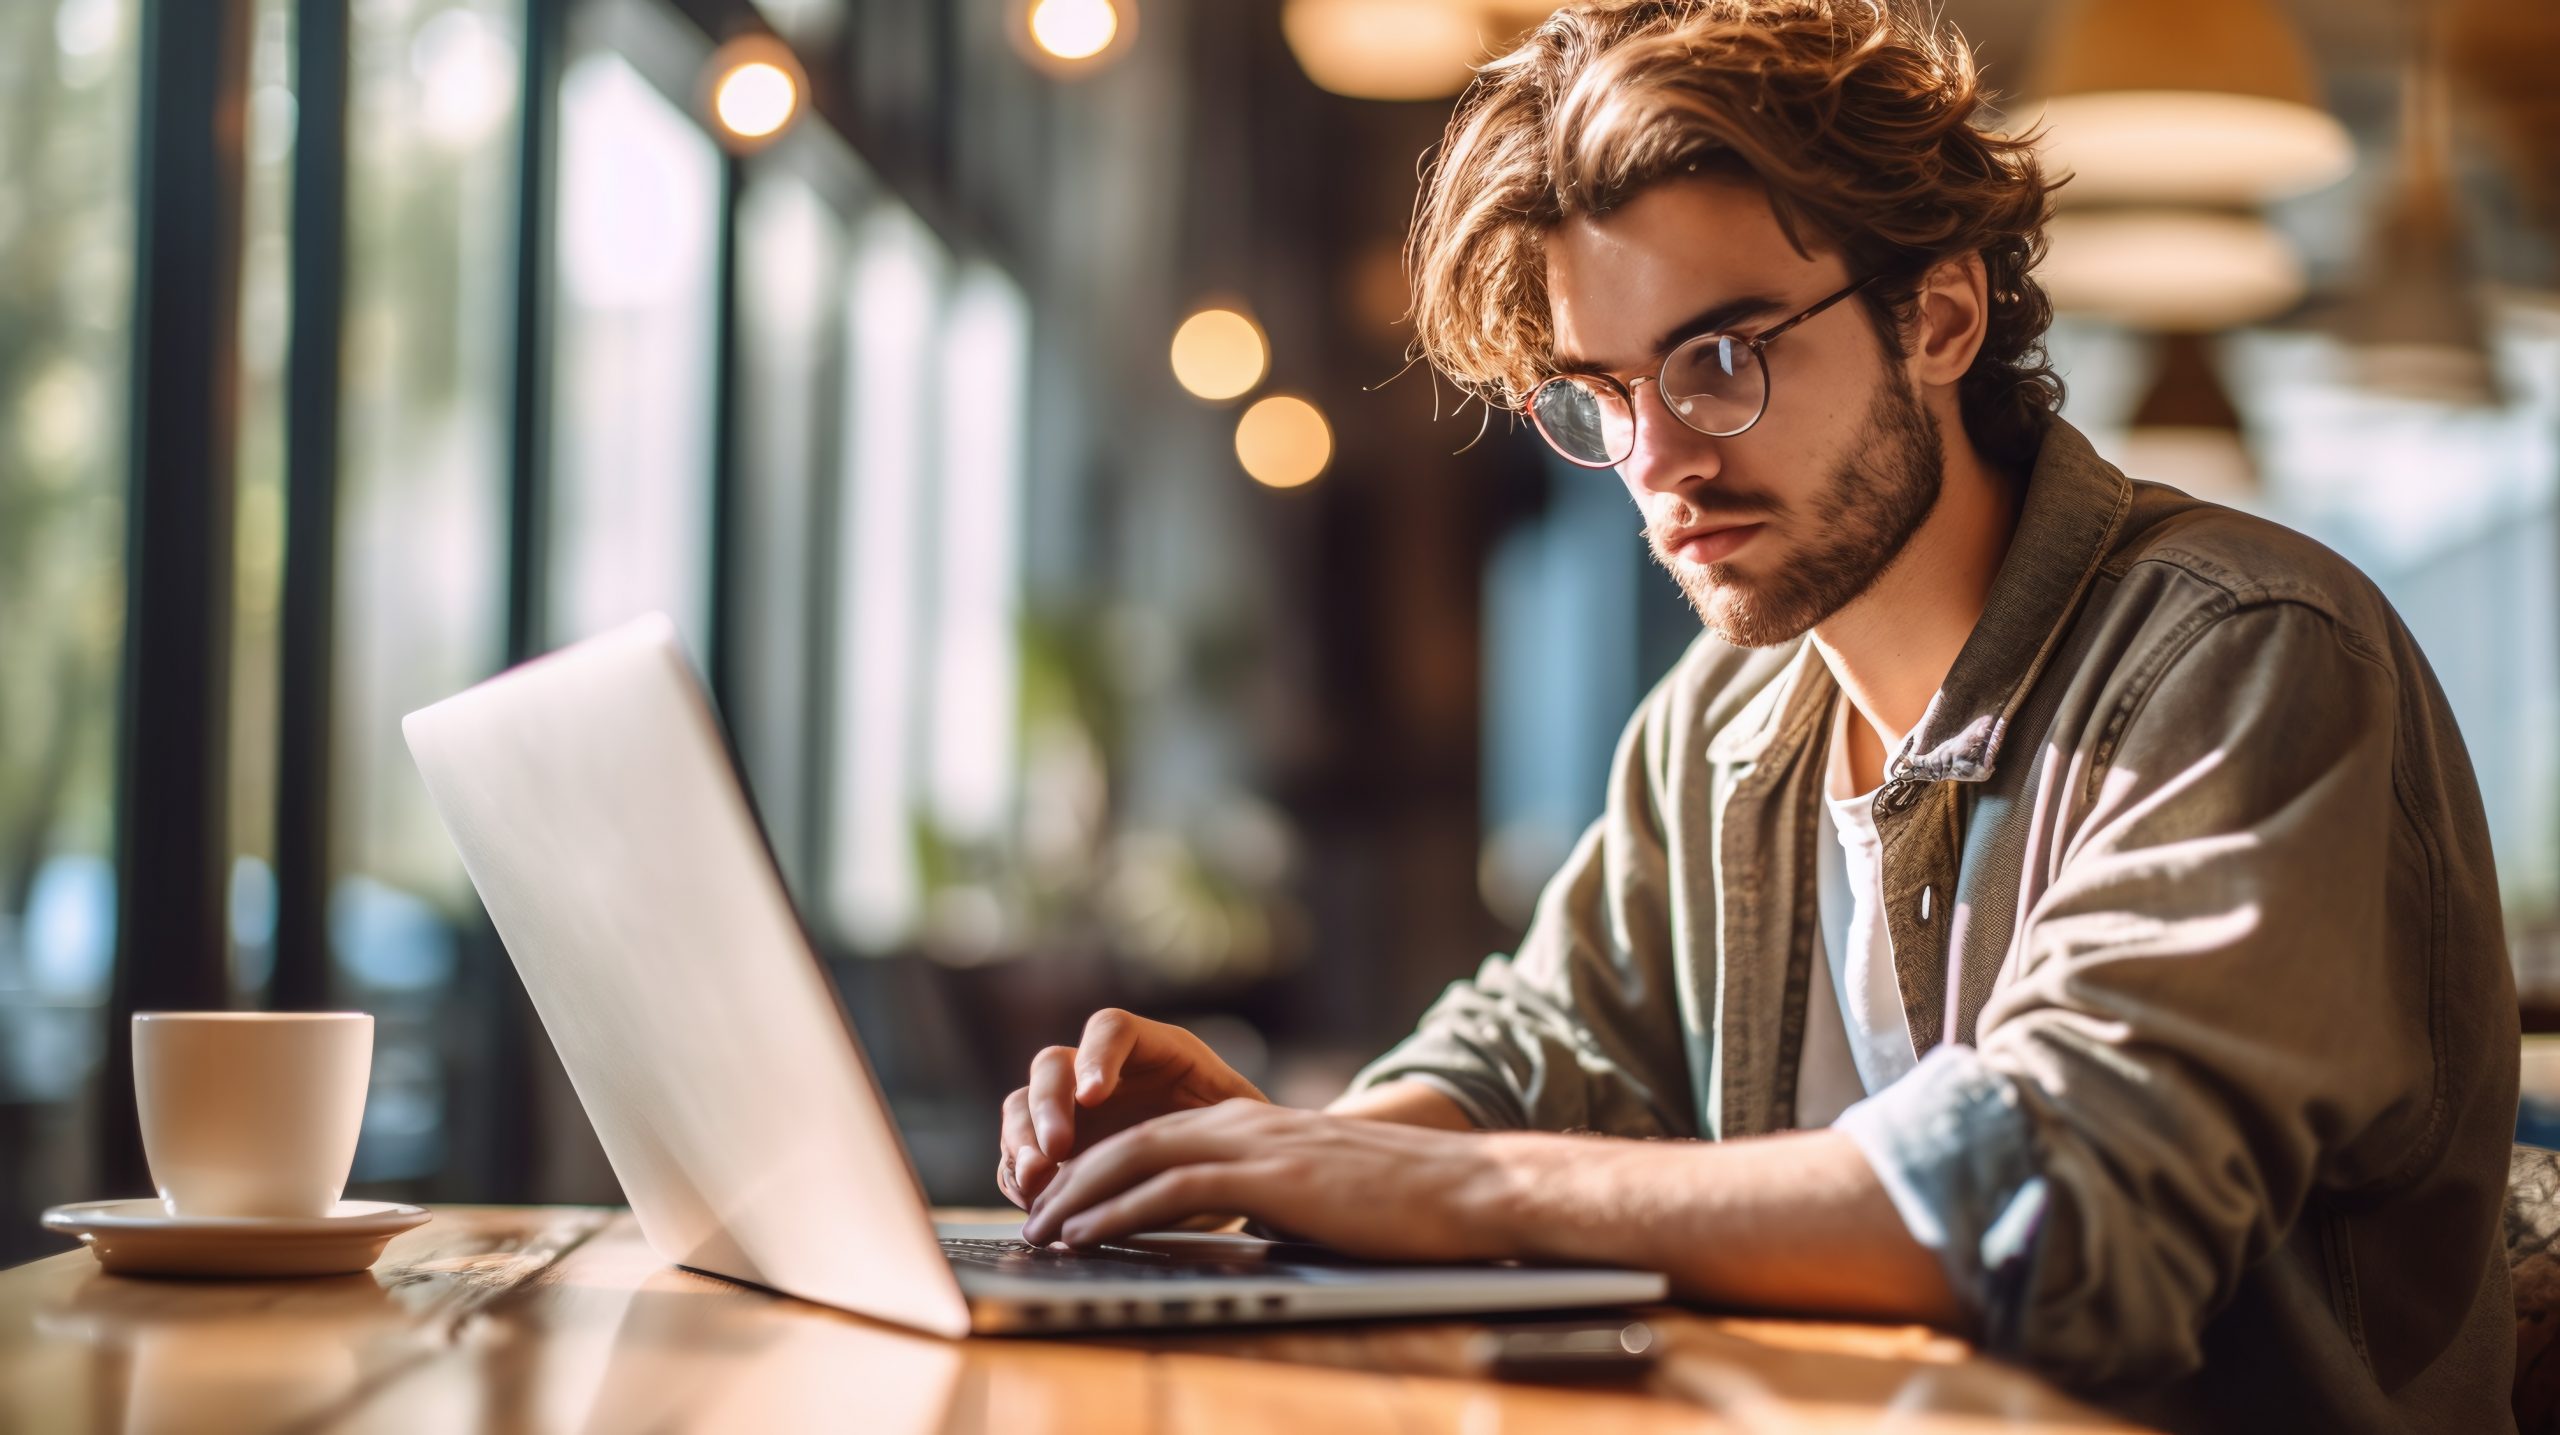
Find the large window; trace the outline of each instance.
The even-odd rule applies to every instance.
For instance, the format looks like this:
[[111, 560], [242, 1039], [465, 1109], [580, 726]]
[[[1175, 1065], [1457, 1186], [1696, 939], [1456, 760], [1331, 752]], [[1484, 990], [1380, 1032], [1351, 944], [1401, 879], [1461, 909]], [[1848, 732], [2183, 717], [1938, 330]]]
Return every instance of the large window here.
[[731, 570], [728, 670], [732, 676], [729, 721], [772, 846], [794, 891], [805, 893], [813, 849], [815, 800], [807, 779], [816, 763], [819, 633], [825, 535], [818, 521], [831, 464], [842, 334], [838, 323], [847, 232], [837, 212], [802, 177], [770, 169], [755, 176], [740, 197], [738, 219], [738, 547], [755, 558]]
[[1007, 276], [991, 266], [973, 263], [962, 270], [940, 327], [942, 350], [936, 381], [940, 428], [939, 480], [933, 486], [938, 548], [929, 681], [924, 685], [930, 713], [925, 812], [938, 838], [954, 847], [981, 849], [1003, 842], [1012, 830], [1017, 767], [1019, 558], [1028, 370], [1029, 314], [1023, 295]]
[[285, 484], [285, 394], [291, 323], [291, 181], [298, 117], [293, 81], [293, 0], [256, 0], [249, 77], [239, 322], [239, 433], [237, 450], [229, 788], [232, 866], [228, 897], [232, 985], [235, 999], [249, 1006], [262, 1005], [274, 965], [276, 916], [274, 845]]
[[836, 614], [839, 648], [834, 710], [840, 747], [834, 773], [827, 906], [839, 930], [859, 947], [876, 950], [893, 947], [913, 934], [921, 914], [922, 886], [916, 829], [923, 712], [913, 699], [927, 649], [921, 644], [934, 562], [929, 481], [936, 455], [934, 337], [950, 269], [950, 257], [919, 220], [902, 210], [886, 206], [867, 220], [857, 238], [849, 286], [849, 366], [842, 408], [847, 427]]
[[842, 519], [836, 592], [837, 655], [827, 908], [838, 930], [860, 950], [896, 950], [921, 935], [951, 950], [985, 952], [998, 946], [1005, 920], [992, 879], [1013, 847], [1020, 745], [1019, 582], [1029, 343], [1029, 309], [1018, 287], [994, 266], [955, 260], [912, 214], [884, 202], [860, 229], [850, 275]]
[[[981, 937], [1016, 819], [1019, 585], [1030, 310], [1006, 273], [954, 251], [814, 114], [774, 147], [734, 162], [716, 148], [692, 89], [716, 43], [697, 9], [653, 0], [362, 0], [334, 22], [298, 35], [298, 0], [247, 0], [247, 50], [170, 44], [170, 86], [138, 94], [144, 0], [38, 0], [0, 7], [0, 1224], [0, 1262], [41, 1249], [39, 1207], [98, 1194], [100, 1131], [130, 1119], [98, 1097], [120, 990], [219, 992], [242, 1009], [313, 998], [298, 934], [326, 930], [325, 1001], [377, 1016], [373, 1077], [352, 1181], [368, 1196], [558, 1198], [577, 1115], [544, 1075], [540, 1030], [515, 1022], [514, 979], [402, 740], [401, 717], [493, 674], [518, 647], [564, 644], [651, 608], [671, 613], [720, 694], [784, 864], [824, 936], [892, 952], [955, 912]], [[237, 123], [242, 165], [213, 176], [240, 219], [238, 303], [159, 279], [146, 312], [179, 319], [153, 369], [229, 384], [228, 453], [201, 470], [232, 482], [227, 551], [184, 555], [230, 579], [219, 775], [228, 823], [201, 856], [228, 879], [224, 930], [134, 956], [136, 988], [116, 983], [119, 713], [129, 590], [149, 615], [177, 580], [127, 570], [136, 223], [162, 242], [186, 227], [185, 205], [138, 205], [145, 103], [162, 120]], [[278, 828], [301, 833], [315, 789], [326, 797], [326, 881], [278, 880]], [[137, 751], [159, 756], [195, 729], [167, 711], [133, 726]], [[288, 518], [328, 511], [327, 551], [295, 553]], [[794, 34], [850, 22], [825, 3], [779, 7]], [[326, 197], [343, 185], [344, 215], [297, 212], [297, 182]], [[156, 497], [200, 475], [158, 463], [137, 479]], [[334, 309], [341, 319], [332, 354], [293, 351]], [[285, 744], [326, 706], [326, 750]], [[334, 433], [335, 453], [294, 448]]]
[[0, 1263], [30, 1251], [37, 1208], [87, 1186], [97, 1117], [86, 1100], [100, 1059], [114, 940], [113, 785], [124, 573], [128, 324], [133, 260], [137, 5], [130, 0], [65, 0], [0, 6]]
[[650, 610], [672, 615], [697, 663], [708, 661], [719, 221], [722, 189], [719, 153], [699, 127], [617, 54], [594, 51], [569, 66], [559, 93], [558, 320], [553, 383], [548, 639], [556, 643], [587, 636]]

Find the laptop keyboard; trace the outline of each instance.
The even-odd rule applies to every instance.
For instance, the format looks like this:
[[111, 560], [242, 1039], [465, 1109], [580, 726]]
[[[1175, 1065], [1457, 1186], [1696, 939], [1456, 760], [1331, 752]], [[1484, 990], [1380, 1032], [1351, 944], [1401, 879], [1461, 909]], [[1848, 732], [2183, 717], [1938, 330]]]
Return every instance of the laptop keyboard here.
[[1008, 1275], [1061, 1280], [1195, 1279], [1224, 1276], [1267, 1279], [1287, 1274], [1264, 1262], [1176, 1256], [1132, 1247], [1106, 1245], [1089, 1249], [1065, 1251], [1032, 1246], [1019, 1240], [945, 1238], [939, 1243], [948, 1258], [957, 1265]]

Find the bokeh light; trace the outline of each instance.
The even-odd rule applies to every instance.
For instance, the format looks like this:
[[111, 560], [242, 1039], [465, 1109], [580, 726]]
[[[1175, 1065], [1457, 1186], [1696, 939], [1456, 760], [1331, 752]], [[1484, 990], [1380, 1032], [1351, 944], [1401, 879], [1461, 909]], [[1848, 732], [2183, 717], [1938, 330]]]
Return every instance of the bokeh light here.
[[1262, 331], [1248, 316], [1230, 309], [1208, 308], [1193, 314], [1176, 330], [1169, 357], [1176, 378], [1193, 396], [1219, 402], [1241, 396], [1260, 382], [1267, 368], [1268, 352]]
[[1330, 460], [1332, 443], [1329, 427], [1320, 411], [1305, 399], [1277, 394], [1259, 401], [1245, 411], [1237, 426], [1235, 443], [1238, 459], [1253, 479], [1273, 488], [1294, 488], [1310, 482], [1322, 473]]
[[1063, 60], [1082, 60], [1094, 57], [1109, 47], [1121, 27], [1118, 12], [1111, 0], [1036, 0], [1027, 18], [1033, 40], [1045, 53]]
[[723, 127], [740, 138], [759, 139], [775, 134], [789, 122], [798, 106], [798, 88], [792, 76], [780, 66], [768, 60], [752, 60], [732, 66], [716, 84], [714, 110]]

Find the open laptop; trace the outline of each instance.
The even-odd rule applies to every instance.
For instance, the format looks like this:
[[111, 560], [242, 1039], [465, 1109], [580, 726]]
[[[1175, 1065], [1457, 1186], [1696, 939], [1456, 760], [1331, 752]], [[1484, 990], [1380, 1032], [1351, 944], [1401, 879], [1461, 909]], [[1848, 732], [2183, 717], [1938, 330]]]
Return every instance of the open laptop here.
[[945, 1335], [1545, 1309], [1660, 1300], [1667, 1286], [1659, 1274], [1597, 1269], [1378, 1265], [1240, 1236], [1162, 1234], [1082, 1253], [1027, 1247], [1009, 1226], [939, 1230], [859, 1041], [789, 899], [712, 709], [667, 618], [653, 615], [524, 665], [405, 718], [406, 738], [436, 807], [523, 980], [650, 1245], [670, 1262]]

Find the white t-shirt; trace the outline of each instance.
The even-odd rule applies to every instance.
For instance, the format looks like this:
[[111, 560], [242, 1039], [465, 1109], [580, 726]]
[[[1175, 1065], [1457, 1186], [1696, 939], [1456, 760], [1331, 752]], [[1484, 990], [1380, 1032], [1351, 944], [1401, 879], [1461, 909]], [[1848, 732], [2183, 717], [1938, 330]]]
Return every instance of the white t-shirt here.
[[1844, 695], [1835, 700], [1821, 813], [1824, 840], [1818, 840], [1819, 940], [1807, 998], [1807, 1021], [1797, 1088], [1796, 1125], [1803, 1130], [1828, 1126], [1844, 1109], [1909, 1072], [1918, 1063], [1909, 1038], [1882, 901], [1880, 841], [1872, 818], [1876, 789], [1853, 794], [1846, 728], [1855, 711]]

